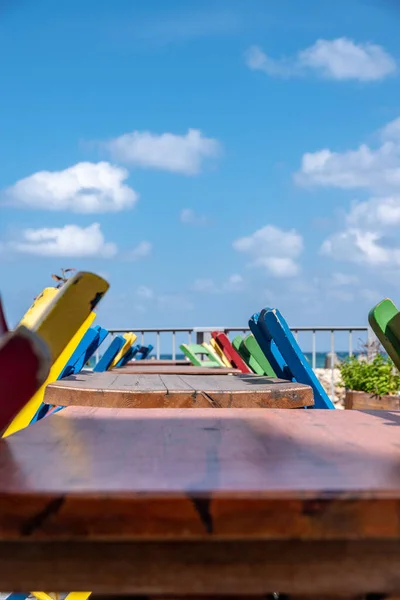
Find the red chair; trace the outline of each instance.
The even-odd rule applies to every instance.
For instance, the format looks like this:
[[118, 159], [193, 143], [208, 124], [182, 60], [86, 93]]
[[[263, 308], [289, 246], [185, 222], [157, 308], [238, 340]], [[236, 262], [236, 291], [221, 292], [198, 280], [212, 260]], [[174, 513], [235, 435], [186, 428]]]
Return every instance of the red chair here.
[[51, 365], [50, 352], [46, 343], [35, 333], [22, 326], [11, 332], [9, 332], [0, 300], [0, 437], [20, 411], [46, 380]]
[[252, 371], [244, 361], [239, 354], [232, 345], [227, 335], [222, 332], [214, 331], [211, 335], [222, 350], [228, 360], [232, 365], [232, 367], [238, 369], [243, 373], [252, 373]]

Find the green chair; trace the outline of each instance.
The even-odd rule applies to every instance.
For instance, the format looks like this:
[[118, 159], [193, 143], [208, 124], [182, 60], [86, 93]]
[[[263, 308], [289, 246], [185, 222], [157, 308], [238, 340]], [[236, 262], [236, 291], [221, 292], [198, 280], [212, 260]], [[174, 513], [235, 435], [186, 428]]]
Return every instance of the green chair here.
[[253, 335], [248, 335], [244, 340], [244, 344], [247, 350], [254, 361], [260, 366], [262, 370], [264, 375], [272, 377], [277, 377], [269, 362], [267, 358], [264, 354], [259, 345], [257, 341]]
[[205, 345], [195, 344], [182, 344], [180, 347], [181, 350], [194, 366], [203, 367], [213, 367], [217, 368], [224, 367], [224, 364], [222, 362], [212, 350], [209, 346]]
[[379, 303], [369, 312], [368, 319], [370, 325], [377, 337], [399, 371], [400, 369], [400, 313], [395, 305], [389, 298], [383, 300]]
[[268, 360], [265, 356], [258, 344], [253, 335], [249, 335], [244, 339], [239, 335], [233, 339], [232, 344], [237, 351], [246, 363], [252, 370], [252, 371], [258, 375], [264, 376], [277, 377], [276, 376]]

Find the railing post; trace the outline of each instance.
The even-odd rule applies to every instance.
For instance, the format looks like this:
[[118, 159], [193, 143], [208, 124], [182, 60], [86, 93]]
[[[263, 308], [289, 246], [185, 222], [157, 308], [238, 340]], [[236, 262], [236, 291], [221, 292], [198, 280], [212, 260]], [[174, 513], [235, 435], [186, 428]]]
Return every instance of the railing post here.
[[312, 332], [312, 369], [315, 370], [316, 368], [316, 332], [314, 329]]
[[196, 331], [196, 344], [202, 344], [204, 341], [204, 332], [202, 331]]
[[176, 360], [176, 332], [174, 331], [172, 331], [172, 360]]
[[333, 329], [331, 332], [331, 399], [333, 403], [335, 399], [335, 374], [334, 370], [335, 366], [335, 333]]
[[161, 359], [160, 358], [160, 333], [158, 330], [156, 333], [156, 352], [157, 360]]

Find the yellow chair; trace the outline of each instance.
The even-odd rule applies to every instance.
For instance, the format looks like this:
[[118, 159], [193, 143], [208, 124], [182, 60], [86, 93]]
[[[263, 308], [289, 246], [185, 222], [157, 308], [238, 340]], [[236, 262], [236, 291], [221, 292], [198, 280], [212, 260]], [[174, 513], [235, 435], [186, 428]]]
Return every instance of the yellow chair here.
[[211, 345], [207, 343], [203, 342], [202, 345], [203, 347], [207, 349], [208, 352], [214, 359], [219, 365], [220, 367], [224, 367], [226, 365], [225, 364], [218, 354], [215, 351]]
[[39, 296], [37, 296], [32, 304], [20, 321], [19, 325], [23, 325], [30, 329], [33, 329], [45, 310], [47, 309], [49, 305], [58, 294], [61, 291], [58, 289], [53, 287], [49, 287], [44, 289]]
[[125, 355], [131, 347], [137, 338], [135, 334], [131, 332], [132, 333], [127, 333], [122, 336], [126, 340], [124, 344], [111, 363], [108, 370], [110, 370], [114, 368]]
[[[58, 378], [69, 359], [96, 317], [93, 311], [99, 301], [109, 288], [109, 284], [103, 279], [91, 273], [80, 272], [70, 279], [61, 289], [47, 288], [37, 297], [22, 319], [20, 324], [36, 332], [48, 345], [52, 358], [52, 365], [46, 381], [14, 419], [3, 435], [3, 438], [28, 426], [43, 401], [44, 393], [46, 386]], [[65, 600], [86, 600], [92, 592], [70, 592]], [[39, 600], [54, 600], [52, 596], [44, 592], [31, 592]]]
[[52, 361], [50, 372], [45, 382], [18, 414], [6, 430], [3, 435], [3, 438], [28, 426], [42, 403], [46, 386], [57, 379], [96, 316], [93, 309], [110, 286], [105, 280], [91, 273], [80, 272], [73, 277], [60, 289], [48, 288], [38, 297], [22, 319], [21, 323], [38, 334], [48, 345]]
[[[39, 600], [60, 600], [60, 593], [49, 594], [42, 592], [31, 592], [33, 596]], [[66, 596], [65, 600], [86, 600], [91, 594], [91, 592], [71, 592]]]
[[215, 339], [212, 338], [210, 341], [210, 345], [214, 352], [222, 362], [225, 367], [227, 367], [231, 368], [232, 366], [231, 364], [225, 355], [222, 349], [218, 344]]

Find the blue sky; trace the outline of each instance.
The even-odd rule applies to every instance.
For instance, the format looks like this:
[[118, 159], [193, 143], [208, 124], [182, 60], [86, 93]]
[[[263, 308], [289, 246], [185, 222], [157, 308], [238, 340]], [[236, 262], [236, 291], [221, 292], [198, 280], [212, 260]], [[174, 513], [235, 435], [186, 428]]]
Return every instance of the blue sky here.
[[215, 0], [129, 0], [19, 0], [0, 2], [0, 162], [0, 288], [10, 321], [15, 323], [41, 288], [51, 284], [50, 274], [64, 267], [92, 270], [106, 276], [112, 287], [100, 310], [103, 325], [122, 328], [245, 324], [252, 313], [266, 306], [277, 306], [292, 325], [362, 325], [371, 306], [386, 295], [399, 302], [400, 236], [400, 39], [398, 35], [400, 9], [390, 0], [315, 1]]

